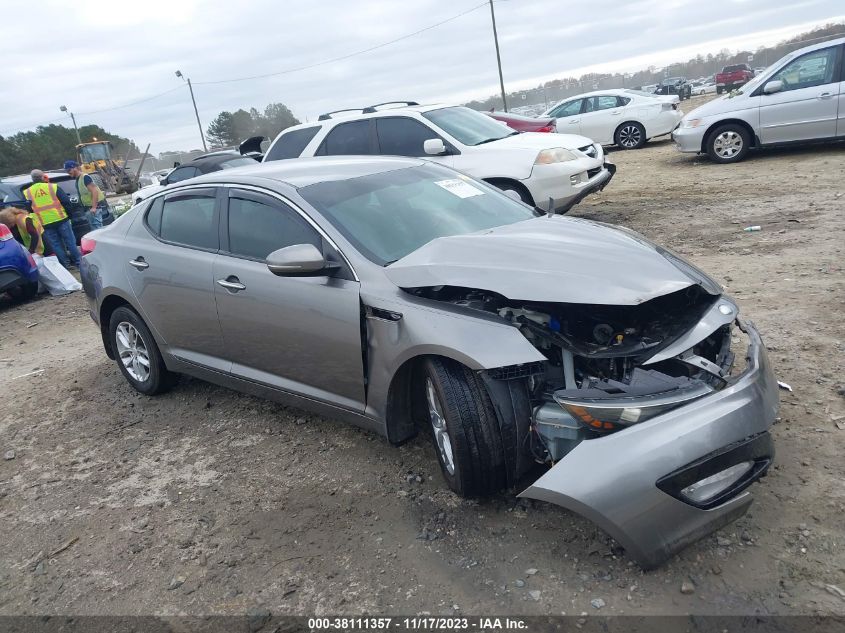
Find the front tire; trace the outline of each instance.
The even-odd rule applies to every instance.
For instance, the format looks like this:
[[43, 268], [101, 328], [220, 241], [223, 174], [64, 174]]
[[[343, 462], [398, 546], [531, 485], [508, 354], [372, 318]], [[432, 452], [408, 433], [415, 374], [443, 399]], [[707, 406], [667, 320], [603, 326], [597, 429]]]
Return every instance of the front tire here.
[[706, 140], [706, 152], [714, 162], [725, 164], [739, 162], [746, 156], [750, 146], [750, 135], [744, 127], [736, 124], [726, 124], [715, 128]]
[[22, 302], [27, 301], [36, 296], [38, 289], [38, 285], [37, 281], [32, 283], [28, 283], [8, 290], [7, 293], [13, 300]]
[[109, 331], [111, 346], [121, 372], [132, 387], [144, 395], [155, 395], [166, 392], [174, 386], [178, 379], [178, 375], [167, 370], [155, 340], [141, 317], [132, 309], [124, 306], [116, 309], [110, 318]]
[[429, 358], [424, 363], [420, 373], [433, 441], [443, 475], [452, 490], [463, 497], [477, 497], [494, 493], [506, 486], [506, 471], [500, 430], [497, 417], [488, 392], [478, 375], [466, 367], [449, 359]]
[[614, 135], [614, 141], [617, 146], [623, 149], [638, 149], [644, 146], [646, 141], [646, 132], [642, 124], [632, 121], [621, 124], [617, 129]]

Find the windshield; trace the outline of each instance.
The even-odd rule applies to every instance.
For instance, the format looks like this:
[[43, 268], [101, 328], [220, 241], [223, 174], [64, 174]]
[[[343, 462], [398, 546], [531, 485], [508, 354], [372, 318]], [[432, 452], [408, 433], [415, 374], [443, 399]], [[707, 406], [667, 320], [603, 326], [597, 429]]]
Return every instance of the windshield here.
[[465, 107], [449, 107], [423, 113], [423, 116], [465, 145], [473, 146], [497, 140], [518, 133], [502, 124], [479, 112]]
[[667, 78], [662, 81], [662, 85], [672, 85], [674, 84], [683, 82], [683, 78], [681, 77], [670, 77], [672, 78]]
[[299, 189], [300, 195], [314, 207], [366, 257], [378, 265], [387, 265], [407, 255], [436, 238], [470, 233], [534, 218], [536, 212], [493, 188], [450, 170], [433, 165], [423, 165], [344, 180], [318, 183]]
[[22, 200], [22, 197], [20, 191], [8, 185], [0, 183], [0, 203], [5, 203], [18, 202]]
[[94, 144], [81, 147], [79, 151], [83, 162], [87, 163], [97, 161], [104, 161], [109, 159], [109, 153], [105, 143]]

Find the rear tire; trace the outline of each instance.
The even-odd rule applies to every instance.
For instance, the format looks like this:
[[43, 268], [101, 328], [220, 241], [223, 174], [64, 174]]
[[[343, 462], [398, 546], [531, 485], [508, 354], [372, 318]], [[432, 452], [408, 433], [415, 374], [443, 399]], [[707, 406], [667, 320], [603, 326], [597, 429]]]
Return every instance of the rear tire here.
[[17, 301], [27, 301], [36, 296], [38, 289], [38, 282], [28, 283], [8, 290], [7, 292], [11, 298]]
[[178, 380], [178, 374], [167, 370], [155, 340], [141, 317], [131, 308], [122, 305], [114, 311], [109, 322], [109, 333], [111, 346], [121, 372], [132, 387], [144, 395], [155, 395], [166, 392], [174, 386]]
[[725, 164], [739, 162], [745, 157], [749, 149], [751, 139], [747, 130], [740, 125], [730, 123], [716, 127], [708, 136], [705, 145], [706, 152], [714, 162]]
[[506, 486], [506, 470], [499, 423], [488, 393], [479, 376], [466, 367], [452, 360], [432, 357], [426, 360], [420, 373], [425, 402], [429, 416], [429, 425], [443, 475], [452, 490], [462, 497], [474, 497], [492, 494]]
[[646, 141], [646, 132], [643, 125], [634, 121], [629, 121], [620, 125], [615, 132], [614, 137], [614, 141], [617, 146], [623, 149], [638, 149], [644, 146]]

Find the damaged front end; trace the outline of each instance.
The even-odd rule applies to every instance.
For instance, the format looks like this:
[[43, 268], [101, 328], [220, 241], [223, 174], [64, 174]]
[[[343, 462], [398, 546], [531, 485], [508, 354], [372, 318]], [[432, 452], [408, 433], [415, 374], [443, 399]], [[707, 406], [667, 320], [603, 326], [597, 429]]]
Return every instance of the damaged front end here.
[[495, 381], [520, 380], [526, 384], [531, 413], [517, 441], [521, 451], [530, 457], [516, 463], [541, 462], [551, 469], [520, 495], [559, 504], [591, 519], [614, 537], [646, 568], [653, 567], [684, 546], [744, 513], [751, 501], [744, 489], [764, 474], [774, 454], [768, 432], [777, 412], [777, 388], [760, 338], [753, 326], [738, 319], [738, 308], [712, 284], [698, 283], [633, 305], [580, 304], [516, 301], [489, 291], [443, 286], [405, 289], [419, 296], [495, 314], [518, 329], [546, 359], [526, 373], [494, 374]]

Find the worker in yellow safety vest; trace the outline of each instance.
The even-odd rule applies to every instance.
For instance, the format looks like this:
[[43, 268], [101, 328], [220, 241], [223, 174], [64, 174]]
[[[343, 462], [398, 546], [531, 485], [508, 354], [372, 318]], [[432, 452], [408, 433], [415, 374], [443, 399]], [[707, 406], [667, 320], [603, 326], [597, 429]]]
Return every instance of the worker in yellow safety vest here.
[[64, 164], [65, 171], [71, 176], [76, 179], [76, 186], [80, 203], [90, 211], [90, 215], [89, 220], [93, 229], [98, 229], [103, 227], [103, 217], [109, 214], [110, 209], [104, 193], [95, 182], [91, 175], [83, 173], [78, 163], [73, 160], [67, 160]]
[[16, 240], [20, 242], [31, 254], [44, 255], [43, 227], [37, 215], [33, 213], [29, 213], [18, 208], [12, 207], [0, 210], [0, 222], [8, 227], [11, 231]]
[[24, 195], [31, 204], [31, 212], [38, 217], [48, 241], [59, 261], [64, 267], [68, 268], [72, 265], [78, 267], [80, 263], [80, 253], [77, 246], [70, 219], [66, 210], [71, 204], [69, 198], [56, 184], [50, 183], [48, 178], [44, 172], [35, 168], [31, 173], [33, 184], [24, 191]]

